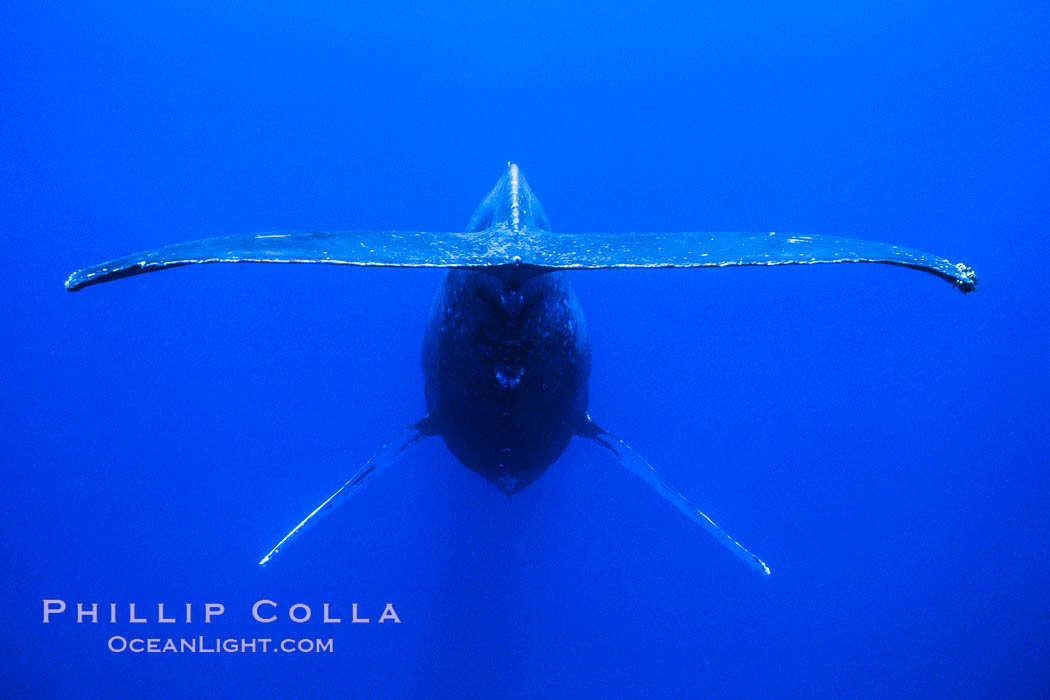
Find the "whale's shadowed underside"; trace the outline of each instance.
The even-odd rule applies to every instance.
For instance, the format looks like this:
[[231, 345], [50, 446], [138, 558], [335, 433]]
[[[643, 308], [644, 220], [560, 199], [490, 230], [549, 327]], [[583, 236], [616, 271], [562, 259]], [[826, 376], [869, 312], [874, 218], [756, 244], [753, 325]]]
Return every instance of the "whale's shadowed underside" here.
[[427, 415], [403, 430], [333, 494], [305, 518], [259, 562], [264, 566], [294, 539], [394, 461], [411, 444], [439, 434], [459, 461], [510, 495], [537, 479], [564, 451], [573, 436], [590, 438], [614, 454], [618, 461], [760, 573], [769, 574], [769, 568], [670, 485], [626, 443], [597, 426], [587, 413], [587, 384], [590, 368], [590, 351], [583, 314], [564, 271], [611, 268], [709, 267], [837, 263], [882, 263], [912, 268], [936, 275], [968, 293], [978, 282], [971, 268], [927, 253], [894, 245], [831, 236], [773, 233], [688, 233], [568, 234], [552, 232], [543, 208], [514, 164], [477, 208], [465, 232], [318, 232], [268, 233], [210, 238], [163, 247], [76, 271], [65, 283], [69, 290], [144, 273], [191, 264], [226, 262], [312, 263], [370, 266], [448, 268], [424, 334], [423, 353]]

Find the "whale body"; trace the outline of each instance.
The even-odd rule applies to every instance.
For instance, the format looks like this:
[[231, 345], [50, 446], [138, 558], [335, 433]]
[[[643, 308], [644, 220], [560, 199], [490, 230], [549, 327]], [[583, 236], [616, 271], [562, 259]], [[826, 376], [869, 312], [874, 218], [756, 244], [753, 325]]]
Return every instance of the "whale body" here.
[[75, 272], [65, 282], [69, 291], [129, 276], [191, 264], [226, 262], [308, 263], [371, 266], [447, 268], [424, 333], [422, 358], [427, 415], [403, 430], [280, 541], [260, 562], [264, 566], [292, 541], [391, 464], [413, 443], [439, 434], [458, 461], [510, 495], [533, 483], [565, 450], [574, 436], [593, 440], [756, 571], [769, 575], [768, 566], [724, 531], [664, 479], [625, 442], [599, 427], [589, 416], [587, 385], [592, 358], [584, 317], [566, 271], [624, 267], [641, 268], [847, 263], [883, 263], [931, 273], [967, 293], [976, 287], [977, 277], [969, 266], [902, 246], [832, 236], [762, 233], [688, 233], [568, 234], [554, 232], [540, 203], [516, 165], [508, 164], [508, 169], [477, 208], [464, 232], [320, 232], [268, 233], [210, 238], [177, 244], [121, 258]]

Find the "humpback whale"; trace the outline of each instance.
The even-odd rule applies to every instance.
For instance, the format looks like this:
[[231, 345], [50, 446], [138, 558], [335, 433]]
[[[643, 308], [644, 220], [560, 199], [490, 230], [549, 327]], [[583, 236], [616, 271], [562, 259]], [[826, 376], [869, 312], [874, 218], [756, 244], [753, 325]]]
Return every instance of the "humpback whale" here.
[[591, 357], [584, 317], [567, 275], [571, 270], [847, 263], [879, 263], [907, 267], [936, 275], [967, 294], [977, 286], [976, 274], [966, 265], [901, 246], [833, 236], [778, 233], [560, 233], [553, 231], [542, 207], [517, 166], [511, 165], [476, 209], [464, 232], [412, 232], [386, 231], [265, 233], [216, 237], [176, 244], [109, 261], [74, 272], [64, 284], [69, 291], [130, 276], [192, 264], [253, 262], [447, 268], [424, 333], [422, 357], [427, 415], [405, 428], [284, 537], [259, 562], [263, 567], [290, 543], [388, 467], [412, 444], [439, 435], [459, 462], [510, 495], [537, 479], [564, 452], [573, 437], [591, 439], [757, 572], [768, 575], [770, 567], [733, 538], [666, 480], [624, 441], [601, 428], [589, 415], [587, 386]]

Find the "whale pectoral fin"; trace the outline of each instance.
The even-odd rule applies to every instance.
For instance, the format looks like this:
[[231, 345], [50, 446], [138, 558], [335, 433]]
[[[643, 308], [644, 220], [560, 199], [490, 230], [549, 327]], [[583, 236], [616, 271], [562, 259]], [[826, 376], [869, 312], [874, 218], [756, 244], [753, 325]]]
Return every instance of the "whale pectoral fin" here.
[[431, 427], [429, 417], [425, 418], [405, 428], [394, 438], [381, 447], [370, 460], [343, 485], [316, 508], [293, 529], [258, 562], [261, 567], [270, 563], [277, 554], [307, 529], [315, 524], [356, 493], [374, 476], [395, 462], [402, 452], [411, 445], [435, 434]]
[[660, 476], [656, 470], [624, 441], [601, 428], [588, 418], [586, 424], [576, 433], [582, 437], [590, 438], [613, 453], [621, 464], [663, 496], [680, 511], [693, 521], [698, 524], [739, 558], [761, 574], [770, 575], [770, 570], [766, 564], [724, 531], [709, 517]]

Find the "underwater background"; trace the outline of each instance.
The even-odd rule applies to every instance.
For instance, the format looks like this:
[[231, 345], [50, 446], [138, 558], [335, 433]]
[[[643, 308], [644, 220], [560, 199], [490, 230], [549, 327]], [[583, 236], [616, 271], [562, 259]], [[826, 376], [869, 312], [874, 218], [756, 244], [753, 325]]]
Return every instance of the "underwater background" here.
[[[79, 3], [10, 1], [0, 7], [0, 212], [3, 234], [3, 507], [5, 572], [0, 592], [0, 697], [118, 697], [910, 697], [1038, 698], [1050, 696], [1050, 428], [1050, 345], [1046, 266], [1050, 217], [1050, 13], [1045, 3], [476, 3]], [[456, 462], [439, 439], [423, 443], [264, 570], [255, 562], [388, 439], [424, 413], [419, 344], [441, 271], [268, 265], [190, 267], [67, 293], [61, 285], [72, 270], [150, 247], [218, 234], [309, 229], [459, 230], [511, 160], [519, 164], [557, 230], [606, 232], [727, 230], [823, 233], [899, 243], [973, 265], [981, 283], [966, 297], [935, 277], [885, 265], [571, 272], [592, 336], [591, 412], [773, 569], [768, 579], [755, 574], [592, 443], [578, 441], [535, 483], [511, 499]], [[106, 648], [111, 637], [332, 638], [332, 653], [113, 653]], [[120, 623], [75, 624], [75, 602], [119, 603]], [[157, 623], [156, 604], [194, 605], [193, 623]], [[278, 602], [279, 622], [253, 622], [250, 606], [261, 598]], [[42, 624], [42, 600], [63, 599], [71, 609]], [[288, 621], [293, 603], [311, 606], [311, 622]], [[222, 602], [226, 614], [204, 625], [203, 605]], [[343, 624], [319, 622], [326, 601]], [[402, 622], [377, 623], [387, 602]], [[127, 623], [128, 602], [151, 622]], [[353, 602], [372, 623], [349, 623]]]

